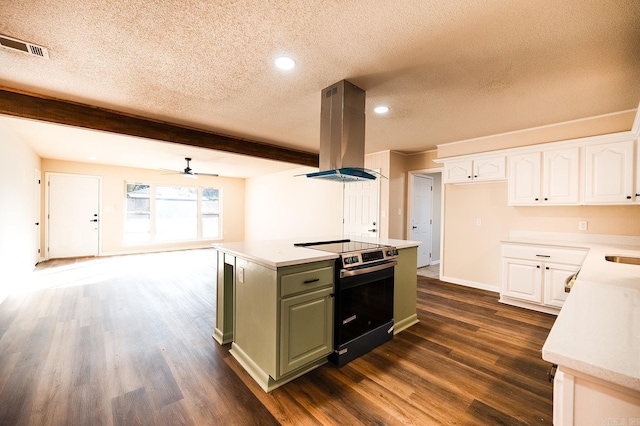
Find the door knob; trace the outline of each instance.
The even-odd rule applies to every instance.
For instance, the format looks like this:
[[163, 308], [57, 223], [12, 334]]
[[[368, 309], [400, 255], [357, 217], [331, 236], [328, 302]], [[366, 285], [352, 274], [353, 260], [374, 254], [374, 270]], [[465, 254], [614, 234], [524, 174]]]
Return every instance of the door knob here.
[[36, 222], [35, 225], [38, 226], [39, 226], [39, 222]]

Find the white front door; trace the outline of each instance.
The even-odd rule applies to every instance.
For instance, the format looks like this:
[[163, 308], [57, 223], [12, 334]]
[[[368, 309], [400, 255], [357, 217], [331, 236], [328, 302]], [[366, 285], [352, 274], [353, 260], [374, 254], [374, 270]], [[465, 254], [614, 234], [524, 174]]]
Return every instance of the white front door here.
[[353, 182], [344, 185], [343, 234], [345, 237], [356, 240], [363, 238], [369, 240], [373, 237], [379, 237], [379, 220], [378, 216], [379, 208], [379, 194], [380, 188], [379, 179]]
[[49, 248], [48, 257], [53, 258], [95, 256], [99, 254], [99, 216], [100, 178], [96, 177], [61, 174], [49, 174], [48, 179], [48, 244]]
[[42, 230], [41, 221], [41, 171], [35, 168], [34, 177], [34, 224], [35, 228], [34, 237], [34, 248], [35, 252], [34, 255], [35, 265], [41, 260], [41, 228]]
[[412, 175], [412, 191], [413, 195], [412, 202], [411, 223], [410, 240], [422, 242], [418, 247], [418, 267], [426, 266], [431, 263], [432, 235], [433, 178], [426, 176]]

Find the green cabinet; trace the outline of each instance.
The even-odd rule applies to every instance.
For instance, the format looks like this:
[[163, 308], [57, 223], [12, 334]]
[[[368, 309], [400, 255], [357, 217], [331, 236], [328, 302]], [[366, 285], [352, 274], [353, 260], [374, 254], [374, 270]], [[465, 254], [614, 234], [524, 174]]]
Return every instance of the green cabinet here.
[[333, 316], [334, 260], [271, 269], [236, 256], [235, 286], [234, 297], [233, 343], [230, 352], [259, 384], [265, 391], [269, 391], [327, 362], [327, 355], [333, 350]]

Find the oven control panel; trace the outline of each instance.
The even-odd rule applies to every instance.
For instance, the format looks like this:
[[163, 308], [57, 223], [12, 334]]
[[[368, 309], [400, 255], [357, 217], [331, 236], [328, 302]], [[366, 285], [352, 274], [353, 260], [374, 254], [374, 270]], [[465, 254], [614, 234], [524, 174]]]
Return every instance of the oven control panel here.
[[365, 266], [368, 264], [382, 262], [395, 259], [398, 255], [398, 250], [394, 247], [384, 247], [365, 251], [344, 253], [340, 255], [343, 268], [351, 268], [361, 266]]

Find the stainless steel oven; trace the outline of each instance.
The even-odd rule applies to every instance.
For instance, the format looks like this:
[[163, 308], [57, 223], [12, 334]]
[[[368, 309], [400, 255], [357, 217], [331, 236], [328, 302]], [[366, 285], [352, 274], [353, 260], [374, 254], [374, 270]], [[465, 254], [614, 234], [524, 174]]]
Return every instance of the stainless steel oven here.
[[341, 366], [387, 341], [393, 339], [394, 270], [397, 263], [397, 250], [393, 247], [347, 240], [338, 240], [329, 242], [305, 243], [304, 246], [321, 250], [339, 253], [340, 257], [336, 262], [334, 318], [334, 351], [329, 357], [330, 361]]

